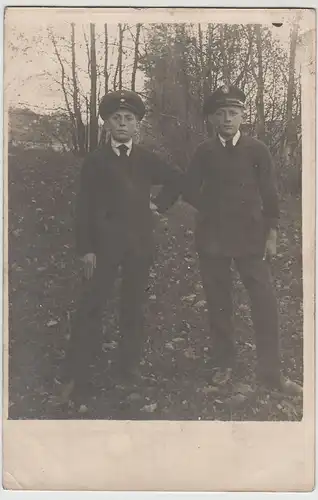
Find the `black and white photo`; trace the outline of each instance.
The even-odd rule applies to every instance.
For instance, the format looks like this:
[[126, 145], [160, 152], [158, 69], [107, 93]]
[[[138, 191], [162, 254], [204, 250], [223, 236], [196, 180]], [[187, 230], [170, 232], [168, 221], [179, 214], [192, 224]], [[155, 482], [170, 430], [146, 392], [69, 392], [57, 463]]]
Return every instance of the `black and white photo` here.
[[[301, 253], [301, 119], [300, 68], [295, 56], [299, 30], [297, 22], [288, 26], [208, 24], [109, 25], [105, 23], [49, 25], [37, 32], [16, 26], [10, 35], [9, 52], [35, 67], [36, 56], [50, 60], [39, 75], [31, 73], [26, 81], [18, 73], [10, 91], [9, 126], [10, 418], [73, 418], [86, 412], [91, 418], [297, 420], [302, 417], [302, 276]], [[272, 399], [272, 390], [282, 394]], [[258, 381], [256, 364], [262, 372]]]
[[146, 16], [127, 10], [127, 18], [101, 9], [90, 18], [65, 8], [41, 18], [34, 8], [32, 22], [26, 24], [21, 9], [7, 11], [5, 45], [5, 78], [7, 177], [8, 369], [8, 421], [145, 422], [246, 422], [302, 422], [306, 363], [304, 356], [304, 287], [306, 243], [303, 236], [304, 212], [304, 176], [310, 162], [304, 160], [304, 71], [301, 56], [306, 36], [302, 9], [284, 17], [263, 16], [249, 22], [244, 16], [218, 18], [218, 9], [198, 15], [162, 20], [149, 8]]

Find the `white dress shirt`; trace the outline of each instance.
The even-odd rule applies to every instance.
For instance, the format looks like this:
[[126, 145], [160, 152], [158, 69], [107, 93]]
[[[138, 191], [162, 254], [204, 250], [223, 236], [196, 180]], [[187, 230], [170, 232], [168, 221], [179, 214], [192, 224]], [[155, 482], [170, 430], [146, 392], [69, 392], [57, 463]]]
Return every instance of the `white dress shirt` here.
[[120, 156], [120, 150], [117, 148], [123, 144], [128, 147], [126, 155], [129, 156], [131, 153], [133, 143], [132, 139], [125, 143], [120, 142], [111, 137], [111, 146], [113, 150], [117, 156]]
[[[237, 143], [241, 135], [240, 130], [238, 130], [236, 134], [233, 136], [232, 141], [233, 146], [235, 146]], [[226, 146], [226, 141], [219, 133], [219, 138], [221, 142], [224, 147]]]

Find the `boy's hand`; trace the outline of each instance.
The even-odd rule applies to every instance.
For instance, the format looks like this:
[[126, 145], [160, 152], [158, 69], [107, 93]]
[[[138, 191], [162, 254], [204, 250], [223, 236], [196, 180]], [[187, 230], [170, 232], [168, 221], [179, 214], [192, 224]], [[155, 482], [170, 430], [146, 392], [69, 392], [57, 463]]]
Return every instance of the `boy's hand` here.
[[93, 253], [87, 253], [81, 260], [83, 261], [84, 265], [84, 275], [86, 279], [90, 279], [92, 277], [94, 270], [96, 267], [96, 255]]
[[271, 257], [276, 255], [277, 251], [277, 230], [275, 229], [270, 229], [267, 240], [265, 246], [265, 253], [263, 259], [265, 260], [267, 256]]
[[151, 201], [150, 202], [150, 208], [153, 212], [155, 214], [159, 216], [160, 215], [158, 211], [158, 207]]

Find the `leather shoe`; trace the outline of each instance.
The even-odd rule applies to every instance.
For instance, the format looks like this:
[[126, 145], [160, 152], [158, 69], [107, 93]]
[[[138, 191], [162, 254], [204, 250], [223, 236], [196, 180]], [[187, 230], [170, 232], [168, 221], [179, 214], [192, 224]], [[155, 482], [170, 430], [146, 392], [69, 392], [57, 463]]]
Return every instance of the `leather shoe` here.
[[268, 381], [264, 380], [263, 384], [273, 390], [277, 390], [287, 395], [294, 396], [301, 396], [303, 393], [303, 389], [301, 385], [281, 375], [277, 381]]

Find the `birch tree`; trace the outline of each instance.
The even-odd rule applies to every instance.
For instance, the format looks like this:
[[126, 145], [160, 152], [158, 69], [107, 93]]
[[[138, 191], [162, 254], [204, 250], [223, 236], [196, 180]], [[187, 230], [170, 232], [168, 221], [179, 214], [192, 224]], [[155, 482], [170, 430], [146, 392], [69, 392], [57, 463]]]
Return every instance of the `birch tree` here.
[[89, 150], [91, 151], [95, 149], [97, 145], [98, 141], [98, 124], [96, 104], [97, 86], [97, 75], [96, 52], [95, 25], [92, 22], [90, 25], [90, 78], [91, 82], [90, 91], [90, 116], [89, 139]]

